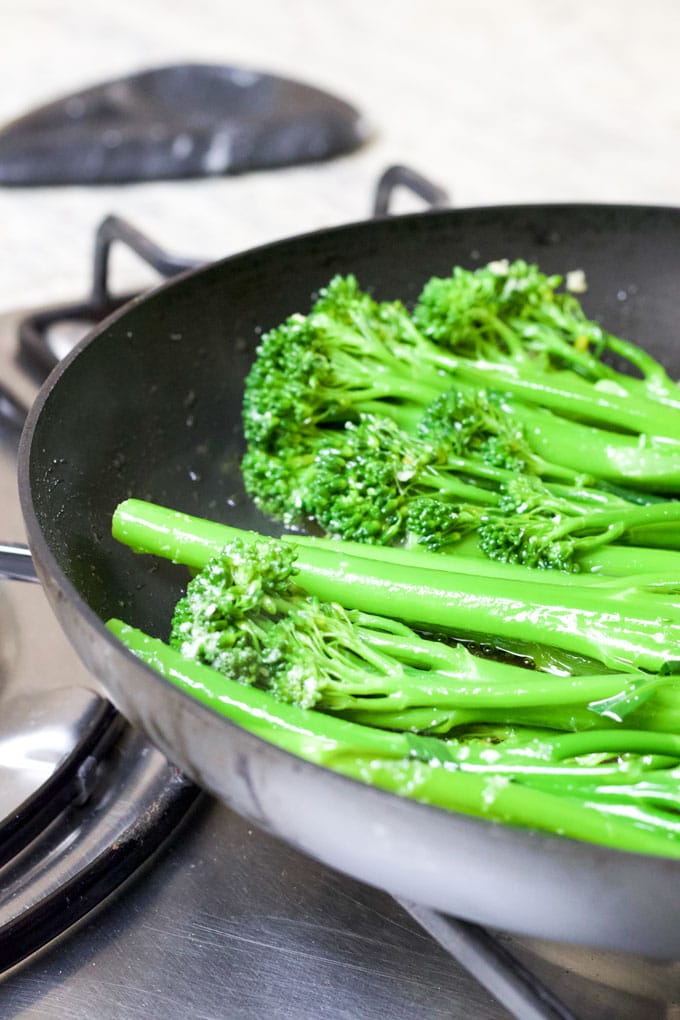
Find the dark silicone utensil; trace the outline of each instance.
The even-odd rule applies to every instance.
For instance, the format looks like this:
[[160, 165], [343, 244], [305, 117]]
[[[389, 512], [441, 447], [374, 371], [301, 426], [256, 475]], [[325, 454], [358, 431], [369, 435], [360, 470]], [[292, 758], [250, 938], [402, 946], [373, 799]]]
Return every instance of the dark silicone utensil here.
[[109, 81], [65, 97], [28, 113], [0, 130], [0, 185], [39, 185], [113, 183], [220, 175], [326, 159], [354, 150], [368, 135], [360, 113], [346, 102], [322, 90], [289, 79], [236, 67], [187, 64], [168, 66]]

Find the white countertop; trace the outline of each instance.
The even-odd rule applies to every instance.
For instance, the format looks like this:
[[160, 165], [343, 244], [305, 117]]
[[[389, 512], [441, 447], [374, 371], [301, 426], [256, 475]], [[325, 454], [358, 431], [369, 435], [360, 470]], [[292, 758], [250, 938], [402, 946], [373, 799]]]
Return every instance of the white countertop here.
[[[124, 215], [172, 251], [212, 258], [278, 237], [363, 217], [369, 210], [376, 177], [388, 164], [405, 161], [448, 188], [456, 205], [575, 200], [680, 204], [680, 6], [673, 0], [529, 0], [465, 2], [458, 0], [280, 0], [195, 0], [191, 4], [168, 0], [90, 0], [25, 0], [20, 4], [0, 3], [1, 68], [0, 124], [60, 95], [108, 78], [149, 67], [189, 60], [234, 64], [285, 74], [327, 88], [359, 106], [374, 127], [374, 137], [358, 153], [325, 164], [206, 180], [92, 188], [0, 189], [0, 310], [81, 298], [87, 286], [93, 228], [109, 211]], [[129, 255], [115, 260], [115, 280], [122, 288], [152, 279]]]

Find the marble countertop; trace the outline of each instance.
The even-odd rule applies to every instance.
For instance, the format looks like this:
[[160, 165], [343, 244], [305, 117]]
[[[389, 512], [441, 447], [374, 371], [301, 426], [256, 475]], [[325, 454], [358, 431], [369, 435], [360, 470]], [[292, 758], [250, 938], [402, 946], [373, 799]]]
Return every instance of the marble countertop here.
[[[145, 1], [24, 0], [24, 4], [0, 4], [3, 87], [0, 91], [0, 124], [38, 104], [104, 79], [158, 65], [191, 60], [239, 65], [288, 75], [327, 88], [359, 106], [373, 128], [371, 139], [356, 153], [328, 163], [231, 177], [98, 188], [0, 189], [0, 310], [78, 298], [87, 289], [93, 230], [107, 212], [122, 214], [171, 250], [212, 259], [264, 241], [366, 216], [379, 172], [392, 163], [408, 163], [446, 187], [457, 205], [572, 200], [680, 204], [680, 60], [680, 7], [672, 0], [599, 0], [528, 0], [463, 2], [459, 0], [375, 0], [286, 0], [248, 0]], [[123, 288], [152, 279], [130, 255], [116, 256], [114, 279]]]

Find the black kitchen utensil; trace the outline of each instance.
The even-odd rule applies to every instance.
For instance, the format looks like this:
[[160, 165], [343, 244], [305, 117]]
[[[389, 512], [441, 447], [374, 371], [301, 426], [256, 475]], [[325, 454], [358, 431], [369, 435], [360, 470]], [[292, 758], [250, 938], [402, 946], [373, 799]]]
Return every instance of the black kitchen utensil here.
[[26, 114], [0, 131], [0, 184], [16, 186], [126, 182], [235, 174], [250, 170], [327, 159], [356, 149], [367, 137], [367, 126], [355, 108], [323, 90], [285, 78], [239, 67], [183, 64], [158, 68], [103, 83], [65, 97]]
[[303, 761], [245, 732], [174, 687], [124, 649], [101, 622], [113, 614], [156, 635], [166, 633], [171, 608], [187, 579], [184, 570], [133, 554], [110, 539], [111, 511], [129, 494], [254, 529], [270, 526], [245, 497], [239, 476], [241, 391], [261, 331], [309, 304], [310, 296], [335, 273], [353, 272], [379, 298], [413, 299], [428, 276], [506, 256], [538, 262], [547, 273], [579, 267], [588, 274], [587, 313], [650, 349], [678, 374], [675, 284], [680, 268], [680, 210], [646, 207], [548, 205], [466, 209], [390, 218], [328, 230], [262, 247], [187, 274], [114, 314], [56, 368], [30, 412], [20, 451], [20, 489], [31, 549], [44, 588], [67, 633], [113, 703], [193, 780], [256, 823], [337, 868], [412, 901], [502, 929], [669, 958], [680, 954], [680, 863], [497, 824], [403, 799]]

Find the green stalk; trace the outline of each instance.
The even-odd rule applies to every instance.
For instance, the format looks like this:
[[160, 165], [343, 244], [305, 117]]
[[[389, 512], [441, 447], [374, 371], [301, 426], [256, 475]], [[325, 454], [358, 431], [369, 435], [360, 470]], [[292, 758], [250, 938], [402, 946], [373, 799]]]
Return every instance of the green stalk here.
[[[471, 310], [468, 314], [473, 318], [488, 322], [506, 342], [513, 357], [530, 364], [544, 350], [569, 365], [575, 372], [593, 382], [602, 379], [611, 380], [630, 393], [663, 403], [669, 407], [680, 409], [680, 390], [657, 360], [637, 345], [608, 333], [595, 324], [577, 315], [570, 315], [553, 302], [526, 309], [524, 316], [509, 318], [506, 322], [483, 307]], [[610, 350], [641, 373], [642, 379], [610, 368], [590, 352], [590, 346], [579, 348], [574, 341], [581, 336], [596, 347]]]
[[[617, 431], [626, 430], [634, 434], [654, 435], [676, 441], [680, 440], [680, 426], [675, 427], [673, 415], [655, 401], [630, 394], [622, 394], [615, 385], [610, 389], [603, 384], [596, 386], [567, 371], [543, 372], [525, 365], [517, 366], [509, 362], [489, 362], [450, 358], [447, 367], [453, 378], [511, 395], [529, 404], [554, 411], [569, 418]], [[561, 458], [543, 454], [547, 459], [562, 463]]]
[[488, 725], [531, 726], [565, 732], [580, 732], [606, 728], [619, 732], [624, 718], [628, 728], [675, 734], [680, 724], [680, 692], [676, 677], [622, 681], [616, 674], [564, 678], [528, 672], [537, 681], [523, 688], [501, 685], [484, 689], [477, 687], [467, 699], [460, 698], [457, 708], [453, 697], [420, 704], [404, 707], [395, 699], [393, 705], [386, 697], [382, 706], [358, 699], [340, 714], [357, 722], [398, 731], [447, 734], [454, 730], [482, 724]]
[[680, 409], [680, 389], [677, 384], [670, 379], [665, 369], [657, 360], [641, 347], [617, 336], [604, 332], [603, 336], [605, 347], [615, 353], [618, 357], [626, 360], [642, 374], [643, 378], [627, 377], [629, 383], [642, 387], [650, 398], [676, 410]]
[[[594, 382], [600, 379], [611, 380], [631, 394], [644, 397], [676, 409], [680, 409], [680, 391], [659, 362], [637, 345], [607, 333], [596, 325], [594, 338], [592, 332], [593, 323], [566, 315], [553, 304], [536, 310], [536, 319], [509, 319], [509, 325], [518, 332], [532, 348], [537, 338], [539, 351], [547, 351], [569, 364], [575, 371]], [[610, 350], [641, 373], [641, 378], [618, 371], [606, 365], [587, 348], [581, 349], [575, 346], [574, 340], [582, 335], [597, 347]]]
[[418, 474], [415, 484], [416, 488], [431, 491], [433, 495], [445, 502], [452, 501], [460, 501], [487, 506], [496, 506], [500, 498], [498, 493], [491, 489], [481, 487], [473, 482], [469, 484], [459, 476], [465, 474], [486, 479], [492, 478], [496, 472], [492, 469], [476, 471], [474, 462], [461, 460], [448, 462], [446, 468], [428, 467]]
[[[620, 721], [597, 714], [585, 706], [569, 705], [544, 707], [472, 708], [446, 710], [435, 708], [413, 708], [394, 713], [384, 712], [380, 718], [381, 728], [397, 731], [427, 734], [455, 735], [472, 726], [485, 725], [532, 726], [559, 732], [601, 730], [605, 728], [615, 731], [621, 726]], [[677, 733], [680, 723], [680, 706], [673, 708], [652, 706], [653, 697], [638, 710], [626, 716], [626, 725], [659, 732]], [[375, 719], [370, 710], [355, 708], [342, 713], [343, 717], [361, 724], [375, 725]]]
[[607, 577], [624, 579], [630, 585], [635, 583], [637, 574], [647, 579], [645, 583], [651, 584], [654, 577], [661, 583], [673, 578], [680, 578], [680, 554], [673, 550], [645, 547], [626, 544], [611, 544], [601, 547], [594, 553], [584, 553], [578, 557], [581, 581], [588, 572], [594, 572], [603, 579]]
[[[560, 677], [535, 671], [509, 663], [472, 655], [463, 645], [453, 645], [417, 638], [411, 632], [402, 638], [393, 633], [383, 633], [363, 626], [358, 618], [357, 633], [369, 647], [408, 667], [405, 676], [396, 679], [397, 689], [381, 698], [373, 694], [367, 709], [396, 711], [412, 705], [448, 708], [513, 708], [584, 705], [607, 701], [614, 713], [616, 698], [622, 707], [627, 701], [632, 707], [640, 704], [660, 686], [675, 682], [673, 677], [653, 678], [627, 673], [603, 673], [592, 675]], [[359, 689], [347, 693], [361, 693]]]
[[611, 774], [606, 773], [606, 766], [598, 766], [592, 769], [573, 768], [563, 771], [528, 767], [522, 774], [522, 782], [532, 787], [562, 795], [577, 796], [582, 799], [597, 800], [600, 805], [609, 804], [619, 805], [623, 812], [637, 804], [656, 805], [677, 814], [680, 807], [680, 785], [677, 767], [637, 770], [633, 764], [633, 776], [617, 766], [610, 766]]
[[[534, 568], [489, 559], [478, 549], [477, 538], [474, 534], [463, 537], [454, 547], [438, 552], [433, 552], [419, 546], [378, 546], [344, 540], [342, 548], [354, 556], [372, 560], [383, 560], [402, 565], [408, 569], [449, 569], [458, 574], [471, 574], [492, 579], [500, 577], [522, 583], [560, 585], [574, 586], [575, 579], [579, 586], [592, 586], [608, 590], [612, 595], [617, 592], [621, 598], [627, 592], [634, 593], [638, 583], [640, 587], [638, 594], [652, 593], [656, 585], [663, 592], [668, 591], [669, 578], [680, 577], [680, 554], [670, 550], [650, 549], [628, 545], [609, 545], [598, 548], [597, 553], [585, 553], [578, 557], [579, 570], [576, 580], [572, 573]], [[299, 547], [337, 549], [337, 539], [296, 534], [281, 536], [285, 540], [291, 540]]]
[[555, 760], [559, 760], [597, 753], [659, 755], [680, 759], [680, 736], [672, 733], [662, 733], [624, 729], [609, 731], [591, 731], [584, 733], [574, 733], [555, 738], [552, 742], [552, 755]]
[[[383, 365], [372, 371], [372, 363], [367, 363], [365, 373], [367, 380], [360, 390], [360, 395], [350, 384], [346, 388], [347, 397], [346, 406], [361, 410], [371, 402], [391, 401], [396, 400], [403, 400], [407, 406], [418, 405], [425, 407], [439, 396], [445, 387], [445, 382], [437, 373], [429, 380], [419, 373], [417, 379], [413, 373], [405, 371], [402, 365], [396, 372]], [[343, 401], [342, 391], [338, 389], [337, 393], [329, 393], [329, 404], [336, 404], [342, 407]], [[352, 365], [352, 371], [356, 376], [356, 368]]]
[[[670, 493], [680, 491], [680, 447], [675, 436], [672, 440], [660, 438], [664, 433], [653, 432], [653, 428], [639, 429], [643, 437], [622, 433], [614, 420], [610, 429], [596, 427], [553, 414], [547, 409], [509, 402], [507, 406], [510, 413], [523, 423], [525, 438], [532, 451], [539, 456], [575, 470], [585, 472], [603, 481], [613, 482], [630, 487]], [[662, 409], [661, 414], [666, 418], [674, 419], [674, 415]]]
[[328, 766], [350, 777], [432, 805], [514, 825], [536, 828], [625, 850], [680, 858], [680, 832], [651, 831], [614, 815], [606, 817], [578, 801], [525, 787], [505, 777], [467, 774], [451, 763], [445, 742], [370, 729], [337, 718], [279, 703], [265, 692], [237, 684], [208, 667], [188, 661], [163, 643], [114, 619], [107, 626], [135, 654], [180, 689], [238, 725], [277, 746], [317, 764]]
[[[596, 388], [593, 383], [568, 370], [553, 370], [546, 372], [528, 362], [499, 361], [468, 358], [445, 352], [422, 334], [416, 333], [416, 342], [406, 350], [406, 363], [416, 355], [421, 372], [428, 376], [432, 369], [461, 382], [511, 394], [524, 401], [554, 410], [569, 417], [635, 433], [653, 434], [680, 441], [680, 426], [675, 427], [673, 418], [655, 400], [630, 392], [623, 392], [623, 384], [614, 381], [611, 387]], [[515, 340], [511, 330], [508, 337]]]
[[[498, 486], [504, 486], [517, 478], [517, 471], [493, 466], [477, 456], [459, 457], [449, 455], [443, 464], [430, 467], [417, 477], [420, 484], [428, 485], [444, 494], [458, 494], [456, 486], [461, 484], [459, 478], [466, 475], [472, 479], [488, 483], [494, 488], [469, 488], [469, 498], [472, 503], [496, 504], [499, 498], [497, 492]], [[602, 489], [591, 488], [576, 484], [578, 476], [571, 470], [563, 469], [562, 473], [572, 484], [565, 484], [560, 481], [543, 481], [545, 490], [552, 495], [571, 502], [575, 513], [588, 513], [595, 509], [599, 510], [621, 508], [625, 510], [630, 509], [632, 503], [621, 495]], [[385, 416], [396, 419], [391, 407]], [[551, 474], [554, 478], [560, 472], [557, 467]], [[460, 497], [465, 499], [465, 494], [461, 490]]]
[[[586, 709], [573, 706], [563, 709], [552, 706], [546, 711], [542, 708], [508, 709], [483, 709], [473, 708], [444, 710], [437, 707], [421, 708], [411, 708], [400, 711], [382, 713], [379, 727], [390, 731], [455, 737], [471, 726], [484, 725], [508, 725], [537, 726], [562, 732], [570, 726], [577, 726], [579, 730], [585, 730], [589, 727], [598, 728], [607, 723]], [[370, 709], [358, 707], [340, 713], [341, 717], [362, 725], [373, 726], [377, 723]]]
[[556, 516], [554, 523], [527, 515], [527, 526], [541, 528], [550, 540], [557, 541], [567, 538], [573, 540], [576, 556], [590, 553], [612, 543], [629, 539], [634, 545], [644, 548], [648, 540], [653, 546], [669, 550], [678, 550], [680, 546], [680, 501], [667, 500], [644, 506], [634, 505], [618, 506], [613, 509], [599, 509], [583, 512], [577, 508], [577, 513], [572, 516]]

